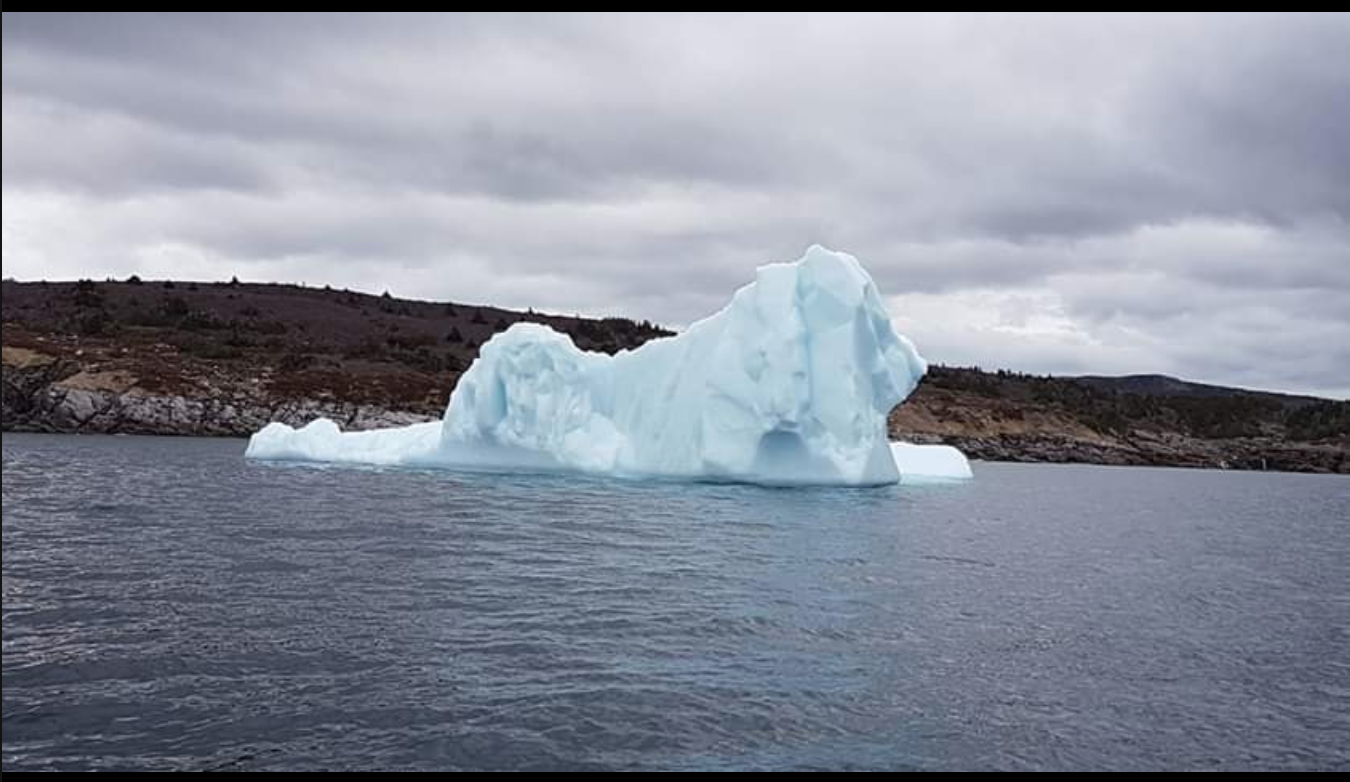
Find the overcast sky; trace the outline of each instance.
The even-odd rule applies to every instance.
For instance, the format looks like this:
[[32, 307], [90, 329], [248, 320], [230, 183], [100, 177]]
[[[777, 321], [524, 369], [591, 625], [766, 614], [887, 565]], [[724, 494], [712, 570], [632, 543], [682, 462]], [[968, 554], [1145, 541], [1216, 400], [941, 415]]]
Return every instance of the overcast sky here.
[[570, 313], [617, 314], [680, 326], [714, 310], [764, 262], [795, 259], [812, 242], [855, 253], [878, 281], [898, 327], [933, 361], [1056, 373], [1160, 372], [1227, 384], [1350, 396], [1350, 15], [1274, 16], [44, 16], [3, 14], [3, 274], [21, 279], [126, 276], [286, 281]]

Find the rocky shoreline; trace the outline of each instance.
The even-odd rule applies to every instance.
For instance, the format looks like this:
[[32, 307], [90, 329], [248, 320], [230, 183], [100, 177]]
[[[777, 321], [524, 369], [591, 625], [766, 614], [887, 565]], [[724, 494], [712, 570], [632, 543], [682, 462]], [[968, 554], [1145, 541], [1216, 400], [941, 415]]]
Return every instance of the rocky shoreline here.
[[[480, 345], [513, 323], [533, 320], [566, 332], [580, 348], [613, 353], [670, 333], [648, 323], [619, 318], [588, 319], [446, 302], [423, 302], [328, 289], [240, 283], [126, 282], [24, 283], [3, 282], [3, 431], [246, 437], [274, 420], [297, 427], [324, 416], [347, 430], [367, 430], [439, 419], [461, 372], [476, 359]], [[934, 366], [913, 396], [890, 414], [891, 438], [953, 445], [978, 460], [1350, 473], [1350, 402], [1202, 385], [1159, 376], [1074, 379]]]
[[[133, 377], [122, 371], [95, 372], [30, 351], [6, 350], [4, 370], [3, 430], [9, 432], [80, 433], [246, 437], [274, 420], [298, 427], [318, 418], [331, 418], [345, 430], [356, 431], [398, 426], [438, 419], [439, 410], [407, 411], [370, 403], [355, 403], [332, 399], [274, 397], [255, 388], [217, 387], [200, 396], [155, 393], [138, 385]], [[913, 414], [901, 408], [893, 418], [893, 435], [916, 442], [954, 445], [975, 460], [991, 461], [1136, 465], [1350, 474], [1350, 450], [1331, 445], [1295, 444], [1259, 438], [1201, 440], [1173, 434], [1137, 431], [1124, 438], [1087, 437], [1049, 432], [939, 433], [910, 430], [895, 425]]]
[[1350, 438], [1343, 434], [1309, 442], [1279, 436], [1274, 426], [1264, 425], [1250, 436], [1201, 437], [1177, 427], [1165, 429], [1149, 418], [1110, 428], [1085, 424], [1083, 414], [1062, 403], [1040, 403], [970, 392], [940, 374], [923, 385], [910, 400], [896, 409], [890, 417], [891, 437], [921, 443], [941, 443], [959, 448], [971, 459], [987, 461], [1065, 463], [1350, 474]]
[[973, 460], [1031, 463], [1077, 463], [1122, 466], [1148, 466], [1236, 470], [1350, 474], [1350, 449], [1324, 444], [1291, 444], [1259, 438], [1207, 441], [1177, 436], [1161, 436], [1139, 431], [1130, 439], [1106, 444], [1053, 434], [937, 437], [916, 435], [910, 437], [911, 441], [939, 443], [955, 446]]
[[380, 405], [328, 399], [275, 397], [256, 389], [219, 387], [199, 396], [157, 393], [137, 385], [135, 377], [123, 371], [89, 372], [75, 365], [28, 351], [25, 365], [15, 361], [13, 349], [6, 349], [3, 390], [3, 430], [18, 432], [79, 433], [246, 437], [274, 420], [298, 427], [318, 418], [331, 418], [347, 430], [364, 430], [400, 426], [436, 419], [437, 415], [429, 411], [417, 412], [391, 409]]

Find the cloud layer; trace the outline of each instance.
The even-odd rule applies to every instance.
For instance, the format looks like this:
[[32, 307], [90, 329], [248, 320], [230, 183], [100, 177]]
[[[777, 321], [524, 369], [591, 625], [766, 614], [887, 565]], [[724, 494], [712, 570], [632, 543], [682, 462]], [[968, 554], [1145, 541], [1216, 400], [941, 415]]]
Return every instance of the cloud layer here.
[[1166, 372], [1199, 380], [1348, 396], [1350, 391], [1350, 16], [796, 16], [105, 16], [5, 14], [3, 25], [3, 263], [6, 276], [38, 278], [121, 275], [284, 280], [568, 312], [622, 314], [680, 325], [711, 311], [763, 261], [792, 259], [813, 241], [859, 254], [891, 299], [897, 322], [933, 360], [1045, 372]]

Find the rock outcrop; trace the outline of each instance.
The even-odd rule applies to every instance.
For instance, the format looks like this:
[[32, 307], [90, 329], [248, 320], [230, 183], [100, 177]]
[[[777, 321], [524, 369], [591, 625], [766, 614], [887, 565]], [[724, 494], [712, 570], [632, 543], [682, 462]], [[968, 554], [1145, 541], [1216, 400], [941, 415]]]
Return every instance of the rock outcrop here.
[[[522, 320], [542, 323], [567, 334], [582, 349], [614, 353], [669, 333], [645, 322], [546, 315], [464, 304], [411, 301], [335, 290], [256, 284], [144, 282], [23, 283], [3, 281], [3, 430], [15, 431], [247, 436], [272, 420], [297, 426], [329, 417], [350, 432], [440, 419], [461, 374], [491, 336]], [[976, 459], [1336, 472], [1350, 473], [1350, 402], [1191, 384], [1169, 378], [1060, 378], [934, 366], [913, 395], [888, 418], [891, 439], [953, 445]]]
[[273, 420], [299, 425], [324, 417], [340, 422], [348, 430], [375, 429], [432, 420], [437, 416], [339, 400], [275, 396], [260, 388], [239, 388], [237, 383], [221, 386], [204, 385], [193, 394], [156, 392], [138, 385], [136, 378], [126, 371], [89, 372], [75, 363], [28, 350], [5, 348], [3, 380], [3, 418], [5, 431], [69, 433], [106, 433], [245, 437]]

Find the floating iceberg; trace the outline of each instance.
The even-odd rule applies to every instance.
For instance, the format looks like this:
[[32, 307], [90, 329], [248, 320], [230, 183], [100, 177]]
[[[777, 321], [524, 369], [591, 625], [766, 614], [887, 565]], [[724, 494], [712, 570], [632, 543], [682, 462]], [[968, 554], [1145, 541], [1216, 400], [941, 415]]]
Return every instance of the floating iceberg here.
[[873, 280], [852, 256], [813, 246], [798, 262], [764, 265], [723, 310], [690, 326], [685, 332], [612, 356], [578, 350], [569, 337], [540, 324], [518, 323], [490, 339], [454, 389], [443, 421], [394, 429], [346, 433], [324, 418], [299, 429], [273, 422], [251, 438], [246, 455], [252, 458], [399, 465], [441, 465], [503, 469], [570, 470], [626, 476], [651, 476], [760, 483], [863, 486], [897, 483], [901, 475], [959, 479], [971, 475], [965, 459], [956, 449], [889, 443], [886, 422], [889, 411], [912, 392], [928, 366], [911, 343], [894, 332]]
[[926, 483], [965, 480], [973, 477], [968, 460], [961, 451], [951, 446], [941, 445], [923, 445], [904, 442], [891, 442], [891, 451], [900, 473], [902, 483]]

